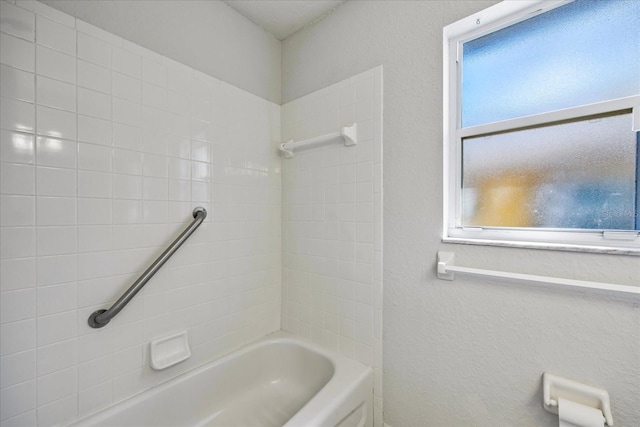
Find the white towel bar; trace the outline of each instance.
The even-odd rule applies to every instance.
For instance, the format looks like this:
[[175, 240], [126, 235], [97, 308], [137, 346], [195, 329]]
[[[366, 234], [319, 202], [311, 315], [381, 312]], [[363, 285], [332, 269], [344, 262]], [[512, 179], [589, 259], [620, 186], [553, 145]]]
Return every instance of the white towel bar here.
[[293, 158], [293, 149], [303, 146], [308, 146], [330, 141], [339, 138], [343, 138], [345, 146], [352, 146], [357, 144], [357, 123], [350, 124], [352, 125], [342, 127], [340, 131], [327, 134], [307, 139], [297, 141], [291, 140], [280, 145], [280, 150], [283, 156], [287, 159]]
[[516, 273], [481, 269], [457, 266], [454, 265], [454, 252], [438, 252], [437, 265], [437, 277], [444, 280], [454, 280], [455, 272], [472, 275], [499, 278], [511, 279], [520, 281], [560, 285], [565, 286], [596, 289], [610, 291], [628, 293], [640, 295], [640, 287], [597, 282], [593, 282], [561, 278]]

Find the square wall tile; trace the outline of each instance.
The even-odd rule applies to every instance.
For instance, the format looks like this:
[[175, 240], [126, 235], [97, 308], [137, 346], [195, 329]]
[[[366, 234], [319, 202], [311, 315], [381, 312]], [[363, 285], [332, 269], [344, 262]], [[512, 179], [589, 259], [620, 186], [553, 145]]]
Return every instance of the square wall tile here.
[[48, 137], [37, 137], [36, 144], [37, 164], [41, 166], [46, 166], [73, 169], [76, 169], [76, 161], [77, 145], [75, 141], [64, 140]]
[[112, 108], [111, 97], [107, 94], [92, 90], [83, 88], [78, 88], [78, 112], [81, 114], [105, 120], [111, 120], [112, 116]]
[[0, 271], [0, 291], [23, 289], [34, 287], [36, 286], [36, 263], [35, 258], [19, 258], [17, 259], [6, 259], [0, 261], [1, 270]]
[[35, 152], [34, 147], [34, 138], [32, 134], [0, 129], [0, 156], [3, 162], [14, 163], [33, 164], [35, 163], [34, 156]]
[[138, 55], [118, 47], [113, 47], [113, 55], [112, 68], [113, 70], [133, 77], [140, 80], [142, 73], [142, 58]]
[[35, 195], [35, 167], [31, 165], [8, 163], [2, 163], [0, 166], [0, 173], [1, 177], [0, 184], [0, 193], [4, 194]]
[[36, 51], [37, 73], [48, 77], [74, 84], [76, 83], [76, 58], [73, 56], [39, 45], [38, 44]]
[[111, 148], [100, 145], [82, 143], [78, 143], [78, 168], [84, 170], [96, 172], [111, 172]]
[[6, 97], [28, 102], [33, 103], [35, 99], [35, 95], [34, 78], [33, 73], [6, 66], [1, 64], [0, 69], [0, 94], [2, 97]]
[[78, 58], [107, 68], [111, 67], [112, 46], [108, 43], [104, 41], [86, 34], [83, 32], [78, 32], [77, 38], [78, 42]]
[[38, 104], [72, 112], [76, 112], [76, 89], [75, 85], [52, 79], [42, 76], [38, 76], [36, 80], [36, 86], [38, 93]]
[[6, 196], [2, 195], [0, 199], [2, 202], [2, 206], [0, 206], [1, 220], [0, 225], [9, 227], [35, 225], [35, 214], [36, 210], [35, 203], [35, 197], [31, 196]]
[[38, 44], [63, 52], [69, 55], [76, 55], [76, 33], [74, 29], [47, 18], [41, 15], [36, 15], [36, 40]]
[[41, 135], [52, 136], [50, 137], [72, 140], [76, 140], [76, 117], [75, 113], [42, 106], [37, 106], [37, 113], [38, 117], [37, 126], [37, 133]]
[[29, 319], [35, 317], [36, 313], [34, 301], [35, 301], [35, 289], [24, 289], [20, 290], [4, 291], [0, 293], [0, 303], [1, 307], [0, 314], [0, 323], [6, 323]]
[[35, 128], [35, 112], [34, 105], [29, 103], [8, 98], [2, 98], [0, 101], [0, 107], [3, 113], [0, 117], [0, 127], [7, 130], [13, 130], [21, 132], [33, 132]]
[[37, 255], [40, 256], [53, 255], [72, 254], [77, 251], [77, 228], [73, 226], [67, 226], [63, 227], [39, 227], [37, 231]]
[[77, 255], [73, 254], [71, 255], [45, 256], [38, 257], [37, 262], [37, 282], [38, 286], [43, 286], [74, 282], [78, 276], [77, 271], [78, 259]]
[[35, 25], [34, 14], [28, 11], [7, 2], [1, 2], [0, 5], [0, 31], [29, 41], [34, 41], [35, 37]]
[[36, 380], [31, 380], [15, 385], [0, 390], [0, 411], [2, 414], [2, 420], [8, 419], [15, 416], [19, 415], [36, 407]]
[[102, 145], [110, 146], [112, 142], [112, 123], [108, 120], [78, 114], [78, 140], [84, 142]]
[[40, 196], [58, 196], [75, 197], [77, 193], [76, 186], [76, 171], [72, 169], [68, 169], [44, 167], [38, 166], [36, 169], [37, 194]]
[[31, 42], [8, 34], [0, 33], [0, 63], [23, 70], [33, 72], [35, 69], [35, 59], [34, 55], [35, 45]]
[[37, 225], [42, 226], [67, 225], [76, 225], [76, 210], [77, 202], [75, 198], [71, 197], [39, 197], [37, 203], [38, 203], [37, 214]]
[[36, 353], [33, 349], [28, 351], [17, 353], [0, 358], [0, 368], [3, 374], [0, 380], [0, 388], [4, 388], [36, 378]]
[[79, 86], [104, 93], [111, 93], [112, 78], [110, 69], [82, 60], [78, 60], [77, 67], [77, 82]]
[[[31, 319], [20, 321], [0, 325], [1, 334], [0, 335], [0, 352], [2, 356], [8, 355], [29, 350], [34, 349], [36, 345], [36, 324], [35, 319]], [[3, 416], [5, 413], [3, 410]]]

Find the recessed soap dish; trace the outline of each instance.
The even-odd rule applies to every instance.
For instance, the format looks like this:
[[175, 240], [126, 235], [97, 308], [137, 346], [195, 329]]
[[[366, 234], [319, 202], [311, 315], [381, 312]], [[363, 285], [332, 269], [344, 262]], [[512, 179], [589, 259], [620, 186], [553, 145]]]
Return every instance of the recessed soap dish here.
[[150, 365], [155, 370], [162, 370], [181, 362], [187, 359], [192, 355], [189, 347], [187, 330], [165, 337], [150, 341]]

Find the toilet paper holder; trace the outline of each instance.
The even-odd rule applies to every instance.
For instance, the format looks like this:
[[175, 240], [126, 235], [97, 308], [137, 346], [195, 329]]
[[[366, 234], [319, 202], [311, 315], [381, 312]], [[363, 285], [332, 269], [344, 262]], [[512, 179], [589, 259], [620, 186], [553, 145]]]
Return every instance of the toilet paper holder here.
[[607, 426], [613, 426], [613, 418], [611, 412], [609, 393], [606, 390], [594, 387], [545, 372], [543, 375], [543, 405], [546, 410], [554, 414], [558, 414], [558, 399], [562, 398], [570, 400], [583, 405], [593, 407], [598, 409], [602, 412]]

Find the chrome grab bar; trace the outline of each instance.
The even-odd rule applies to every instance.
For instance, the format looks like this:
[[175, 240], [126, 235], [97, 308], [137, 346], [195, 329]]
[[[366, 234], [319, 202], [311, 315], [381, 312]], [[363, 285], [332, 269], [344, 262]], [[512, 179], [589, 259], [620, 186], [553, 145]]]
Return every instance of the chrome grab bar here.
[[100, 328], [108, 324], [130, 301], [146, 284], [156, 273], [203, 222], [207, 215], [206, 209], [202, 207], [196, 207], [193, 211], [194, 220], [147, 269], [113, 305], [107, 310], [103, 309], [93, 312], [88, 319], [88, 324], [93, 328]]

